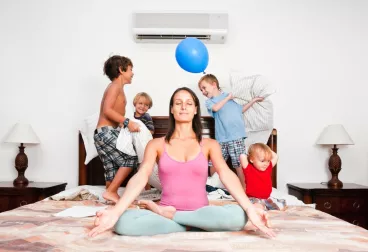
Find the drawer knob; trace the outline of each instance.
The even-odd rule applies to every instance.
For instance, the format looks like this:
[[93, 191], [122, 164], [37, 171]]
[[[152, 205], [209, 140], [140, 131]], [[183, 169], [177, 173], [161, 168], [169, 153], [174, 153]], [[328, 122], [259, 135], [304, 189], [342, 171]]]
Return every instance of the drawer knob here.
[[353, 205], [354, 208], [359, 209], [360, 208], [360, 204], [358, 202], [354, 202]]
[[359, 221], [355, 220], [351, 223], [358, 226], [359, 226]]
[[24, 206], [24, 205], [28, 204], [27, 201], [23, 200], [20, 202], [20, 206]]
[[324, 206], [326, 209], [330, 209], [332, 205], [331, 204], [330, 202], [326, 202], [325, 201]]

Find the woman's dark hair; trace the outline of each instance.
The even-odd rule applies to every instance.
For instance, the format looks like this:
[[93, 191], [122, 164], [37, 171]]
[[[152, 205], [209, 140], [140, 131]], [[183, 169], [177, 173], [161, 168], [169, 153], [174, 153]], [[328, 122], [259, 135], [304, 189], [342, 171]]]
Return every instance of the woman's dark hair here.
[[175, 129], [175, 119], [172, 113], [171, 114], [171, 109], [173, 106], [174, 100], [174, 96], [180, 91], [187, 91], [192, 97], [197, 108], [197, 112], [194, 116], [194, 117], [192, 121], [192, 128], [196, 135], [197, 142], [201, 142], [202, 138], [202, 125], [201, 120], [200, 105], [199, 100], [195, 93], [189, 88], [185, 87], [181, 87], [181, 88], [176, 89], [172, 95], [170, 100], [169, 111], [169, 124], [168, 131], [165, 137], [165, 142], [169, 142], [172, 136]]
[[104, 74], [108, 76], [108, 78], [112, 81], [120, 76], [120, 72], [119, 70], [121, 69], [121, 71], [126, 72], [129, 66], [133, 67], [132, 61], [128, 58], [123, 56], [115, 55], [113, 57], [112, 55], [109, 59], [108, 58], [104, 64], [104, 69], [103, 67]]

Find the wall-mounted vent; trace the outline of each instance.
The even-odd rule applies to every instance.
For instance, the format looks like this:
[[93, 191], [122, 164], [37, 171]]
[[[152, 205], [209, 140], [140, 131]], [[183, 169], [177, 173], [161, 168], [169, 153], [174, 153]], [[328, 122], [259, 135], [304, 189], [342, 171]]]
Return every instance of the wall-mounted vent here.
[[161, 35], [157, 34], [147, 35], [137, 34], [136, 36], [136, 40], [181, 40], [189, 37], [193, 37], [198, 39], [200, 40], [204, 40], [206, 41], [211, 40], [211, 35]]

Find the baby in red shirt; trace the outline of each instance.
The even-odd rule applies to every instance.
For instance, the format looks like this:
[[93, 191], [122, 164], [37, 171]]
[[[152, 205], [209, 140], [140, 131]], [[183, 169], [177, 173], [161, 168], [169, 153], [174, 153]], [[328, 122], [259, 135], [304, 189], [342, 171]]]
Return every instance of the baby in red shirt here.
[[248, 157], [243, 154], [240, 156], [240, 160], [243, 170], [245, 181], [246, 186], [245, 191], [251, 202], [257, 207], [267, 210], [283, 210], [285, 207], [285, 200], [277, 199], [270, 197], [272, 190], [272, 179], [271, 179], [273, 167], [276, 165], [278, 158], [277, 154], [270, 149], [270, 147], [262, 143], [256, 143], [249, 146]]

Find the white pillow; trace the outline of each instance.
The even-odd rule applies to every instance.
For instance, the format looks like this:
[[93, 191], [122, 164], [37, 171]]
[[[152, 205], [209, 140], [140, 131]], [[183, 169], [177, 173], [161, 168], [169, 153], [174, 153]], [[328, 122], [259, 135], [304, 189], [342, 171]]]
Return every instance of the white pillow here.
[[125, 154], [132, 156], [136, 156], [137, 155], [133, 145], [133, 139], [132, 134], [127, 127], [121, 129], [116, 142], [116, 148]]
[[153, 139], [152, 135], [146, 126], [142, 121], [135, 119], [130, 119], [130, 120], [139, 124], [140, 130], [139, 132], [130, 132], [128, 128], [122, 128], [119, 134], [116, 144], [116, 148], [122, 152], [129, 155], [134, 156], [138, 155], [138, 162], [140, 163], [143, 161], [144, 153], [145, 148], [149, 141]]
[[[142, 163], [144, 156], [145, 149], [149, 141], [153, 139], [152, 135], [146, 126], [142, 121], [135, 119], [130, 119], [140, 125], [140, 131], [131, 133], [127, 128], [121, 130], [117, 141], [116, 148], [124, 153], [131, 155], [138, 155], [138, 163]], [[158, 167], [156, 163], [155, 163], [153, 171], [149, 179], [148, 183], [152, 186], [160, 190], [162, 189], [158, 175]], [[133, 148], [134, 145], [134, 150]]]
[[264, 101], [253, 104], [244, 114], [244, 118], [246, 126], [246, 132], [268, 130], [273, 129], [273, 106], [272, 102], [268, 97], [277, 91], [271, 85], [264, 76], [258, 75], [248, 76], [240, 72], [230, 72], [230, 81], [231, 91], [234, 97], [234, 101], [242, 105], [249, 103], [253, 98], [258, 97], [265, 97]]
[[257, 97], [263, 97], [265, 98], [275, 93], [276, 90], [271, 84], [264, 76], [260, 75], [247, 75], [242, 72], [232, 71], [230, 74], [230, 84], [234, 97], [238, 98], [245, 101], [245, 102], [249, 102], [252, 98]]
[[98, 154], [96, 148], [94, 144], [94, 131], [96, 128], [98, 121], [99, 117], [99, 113], [96, 113], [92, 115], [87, 117], [83, 120], [82, 124], [79, 130], [83, 139], [86, 152], [86, 156], [84, 164], [86, 165], [94, 158], [98, 156]]

